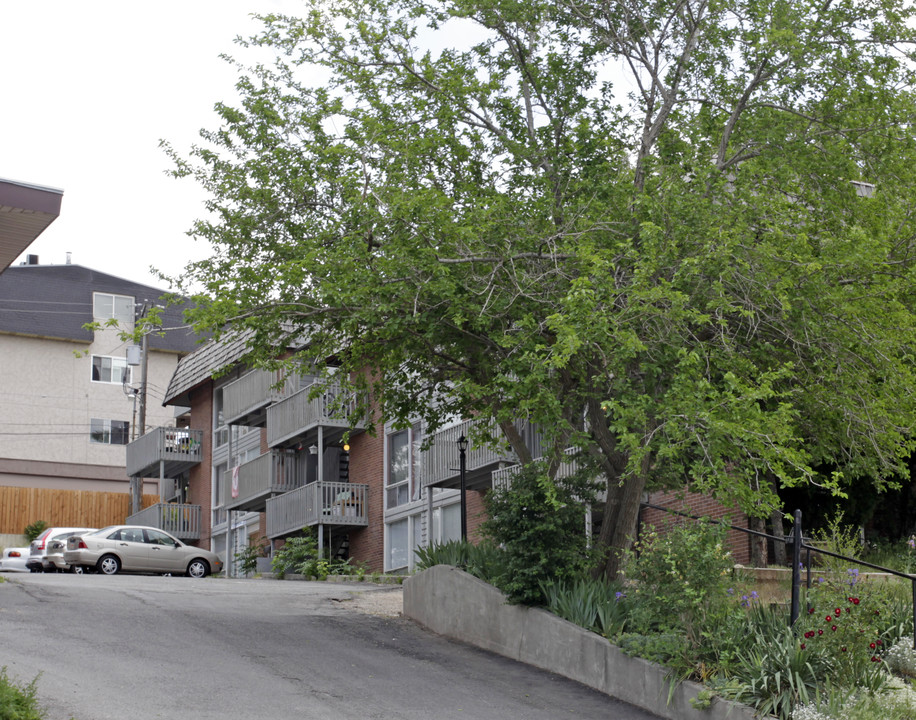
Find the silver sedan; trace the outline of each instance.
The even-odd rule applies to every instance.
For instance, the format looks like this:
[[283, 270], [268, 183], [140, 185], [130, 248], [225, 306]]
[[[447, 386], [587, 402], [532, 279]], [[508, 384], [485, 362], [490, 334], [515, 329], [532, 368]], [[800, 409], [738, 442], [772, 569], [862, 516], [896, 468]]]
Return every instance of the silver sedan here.
[[95, 570], [106, 575], [113, 575], [121, 571], [159, 573], [163, 574], [174, 573], [186, 574], [190, 577], [200, 578], [221, 570], [222, 562], [218, 555], [210, 551], [187, 545], [164, 531], [151, 527], [122, 525], [104, 528], [93, 533], [68, 538], [63, 560], [70, 566], [84, 570]]

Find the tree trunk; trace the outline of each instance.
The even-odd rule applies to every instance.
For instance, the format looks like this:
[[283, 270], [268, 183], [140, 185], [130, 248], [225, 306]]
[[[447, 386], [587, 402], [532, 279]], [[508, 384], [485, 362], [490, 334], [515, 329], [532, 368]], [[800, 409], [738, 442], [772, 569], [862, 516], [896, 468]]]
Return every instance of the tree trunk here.
[[640, 507], [652, 459], [651, 452], [643, 458], [638, 475], [627, 477], [622, 486], [617, 483], [609, 484], [607, 502], [598, 541], [609, 550], [603, 569], [604, 577], [612, 581], [617, 579], [620, 572], [623, 552], [631, 547], [636, 533]]
[[[767, 545], [766, 538], [756, 535], [749, 535], [750, 541], [751, 557], [750, 561], [752, 567], [762, 568], [767, 566]], [[756, 517], [748, 517], [748, 528], [757, 532], [765, 533], [766, 529], [765, 519]]]
[[777, 538], [774, 542], [774, 552], [773, 563], [780, 566], [788, 566], [786, 547], [783, 541], [785, 534], [783, 522], [784, 517], [783, 512], [778, 509], [774, 509], [770, 515], [770, 521], [772, 528], [772, 534]]

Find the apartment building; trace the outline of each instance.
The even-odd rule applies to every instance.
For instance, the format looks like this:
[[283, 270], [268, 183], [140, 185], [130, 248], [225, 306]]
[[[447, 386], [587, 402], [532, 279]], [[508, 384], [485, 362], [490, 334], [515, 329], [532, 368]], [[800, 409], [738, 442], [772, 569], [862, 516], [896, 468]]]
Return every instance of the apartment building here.
[[[137, 427], [140, 378], [138, 368], [131, 368], [126, 355], [129, 344], [121, 338], [119, 329], [106, 324], [115, 320], [119, 328], [131, 329], [142, 310], [160, 302], [164, 291], [73, 264], [41, 265], [33, 254], [26, 264], [8, 267], [0, 277], [0, 406], [4, 410], [0, 426], [0, 485], [128, 493], [129, 485], [124, 447], [144, 430]], [[185, 329], [149, 334], [146, 370], [147, 424], [176, 426], [176, 409], [162, 407], [163, 395], [181, 357], [196, 347], [195, 337]], [[165, 310], [166, 328], [182, 324], [180, 308]], [[156, 493], [156, 482], [148, 482], [144, 491]], [[94, 321], [102, 324], [97, 330], [85, 327]]]

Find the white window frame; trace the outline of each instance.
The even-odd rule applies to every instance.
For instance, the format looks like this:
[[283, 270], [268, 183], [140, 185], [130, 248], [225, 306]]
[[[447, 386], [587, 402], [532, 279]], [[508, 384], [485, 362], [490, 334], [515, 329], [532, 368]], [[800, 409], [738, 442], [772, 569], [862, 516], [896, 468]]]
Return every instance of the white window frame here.
[[[395, 510], [406, 506], [420, 499], [421, 493], [421, 483], [419, 465], [421, 457], [419, 446], [422, 435], [421, 426], [418, 422], [408, 428], [392, 429], [385, 434], [384, 459], [384, 506], [386, 510]], [[408, 455], [407, 462], [407, 478], [391, 485], [392, 457], [392, 444], [395, 437], [406, 434]], [[390, 501], [393, 494], [395, 502]]]
[[[451, 502], [439, 505], [434, 508], [432, 518], [427, 530], [428, 533], [427, 546], [431, 546], [454, 540], [460, 540], [460, 499], [456, 502]], [[457, 510], [459, 516], [457, 532], [454, 537], [443, 537], [443, 531], [444, 525], [442, 520], [446, 511], [453, 512]]]
[[[129, 421], [125, 421], [99, 418], [91, 418], [90, 423], [90, 443], [110, 445], [127, 445], [129, 441], [130, 425]], [[123, 432], [123, 436], [124, 442], [111, 442], [115, 432]], [[116, 423], [120, 425], [116, 431], [112, 425]], [[95, 439], [98, 436], [103, 439]]]
[[132, 325], [135, 319], [134, 315], [135, 297], [109, 293], [93, 292], [93, 318], [100, 321], [115, 320], [126, 325]]
[[[411, 562], [411, 553], [412, 524], [418, 516], [412, 515], [408, 515], [396, 521], [386, 523], [385, 528], [385, 571], [387, 572], [405, 569], [409, 570]], [[405, 562], [396, 564], [393, 552], [392, 533], [393, 526], [403, 524], [406, 528], [405, 538], [407, 543], [404, 554]]]
[[[125, 382], [129, 384], [132, 380], [131, 368], [127, 363], [126, 358], [121, 358], [116, 356], [92, 355], [90, 366], [90, 378], [91, 382], [106, 384], [116, 384], [120, 385]], [[116, 380], [112, 379], [117, 368], [120, 372], [121, 378]], [[96, 361], [99, 360], [99, 379], [96, 379]], [[106, 370], [104, 361], [108, 361], [107, 373], [109, 379], [104, 379], [104, 375]]]
[[[408, 504], [411, 500], [413, 481], [411, 429], [402, 429], [386, 434], [385, 457], [385, 509], [393, 509]], [[403, 437], [403, 450], [407, 452], [406, 468], [398, 468], [406, 471], [405, 476], [396, 482], [392, 482], [393, 458], [393, 446], [395, 438]]]

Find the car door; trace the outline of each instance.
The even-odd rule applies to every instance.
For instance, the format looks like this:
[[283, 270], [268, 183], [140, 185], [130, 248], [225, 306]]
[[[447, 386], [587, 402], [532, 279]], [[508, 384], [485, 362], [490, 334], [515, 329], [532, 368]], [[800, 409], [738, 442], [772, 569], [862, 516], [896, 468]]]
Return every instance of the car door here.
[[145, 531], [149, 554], [149, 561], [152, 570], [158, 572], [169, 572], [176, 573], [185, 571], [185, 565], [186, 561], [183, 546], [176, 546], [176, 540], [168, 534], [158, 530], [148, 529]]
[[151, 571], [149, 547], [145, 540], [142, 528], [122, 528], [108, 536], [107, 541], [111, 548], [120, 557], [123, 571]]

